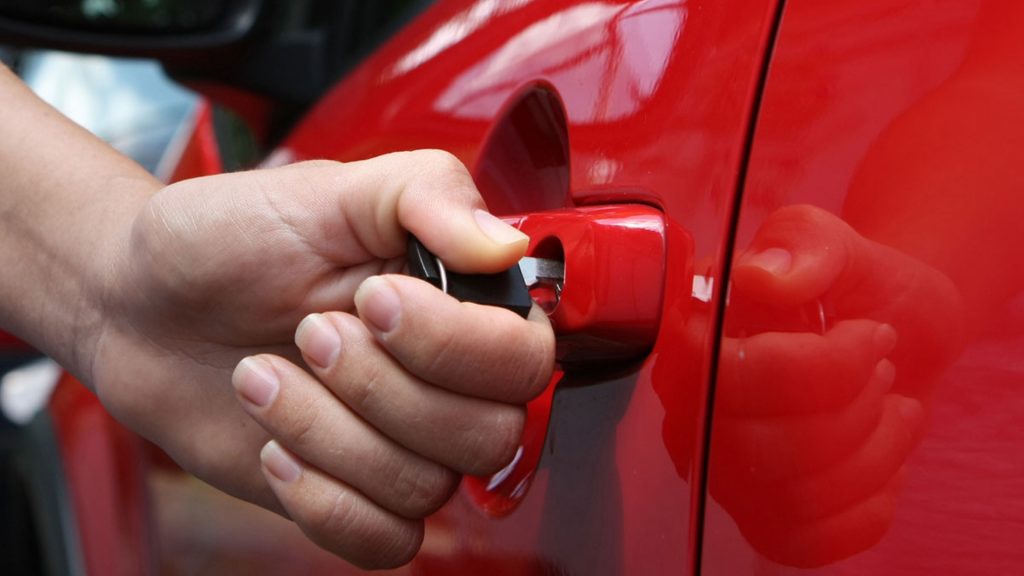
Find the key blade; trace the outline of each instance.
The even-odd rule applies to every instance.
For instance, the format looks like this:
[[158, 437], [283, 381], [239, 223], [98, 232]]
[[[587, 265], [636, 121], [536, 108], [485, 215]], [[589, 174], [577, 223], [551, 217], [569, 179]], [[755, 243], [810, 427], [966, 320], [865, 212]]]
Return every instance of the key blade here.
[[558, 260], [532, 257], [523, 257], [519, 263], [519, 268], [523, 275], [526, 286], [531, 287], [537, 284], [541, 281], [551, 281], [559, 284], [564, 281], [564, 263]]

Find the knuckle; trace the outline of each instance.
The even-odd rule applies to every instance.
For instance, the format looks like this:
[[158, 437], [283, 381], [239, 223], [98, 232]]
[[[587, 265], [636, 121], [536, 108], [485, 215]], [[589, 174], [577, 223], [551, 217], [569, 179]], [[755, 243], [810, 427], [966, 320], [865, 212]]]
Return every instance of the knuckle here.
[[322, 507], [307, 511], [296, 519], [305, 534], [318, 545], [343, 557], [350, 562], [364, 569], [394, 568], [408, 563], [419, 550], [423, 536], [423, 526], [421, 521], [410, 521], [373, 513], [359, 497], [348, 491], [340, 490]]
[[511, 407], [501, 418], [496, 428], [496, 444], [495, 449], [496, 460], [502, 467], [511, 460], [519, 446], [525, 422], [525, 414], [523, 409], [518, 407]]
[[308, 168], [318, 170], [327, 170], [336, 168], [342, 166], [341, 162], [325, 159], [313, 159], [304, 161], [291, 165], [292, 168], [297, 167]]
[[387, 533], [381, 534], [376, 539], [368, 539], [364, 557], [358, 561], [352, 562], [364, 569], [386, 569], [400, 567], [410, 562], [418, 552], [422, 543], [424, 531], [422, 521], [404, 523], [399, 526], [392, 527]]
[[386, 369], [383, 362], [372, 361], [367, 363], [366, 372], [358, 378], [349, 377], [345, 378], [346, 382], [342, 387], [344, 399], [348, 405], [361, 414], [373, 411], [378, 397], [382, 395], [380, 390], [384, 383]]
[[404, 466], [396, 477], [394, 490], [401, 495], [400, 510], [395, 510], [401, 515], [408, 518], [422, 518], [434, 512], [446, 503], [457, 486], [459, 479], [458, 475], [444, 467], [432, 463], [424, 465], [418, 464]]
[[510, 463], [519, 449], [522, 432], [525, 424], [525, 414], [522, 408], [515, 406], [504, 406], [496, 416], [486, 432], [476, 438], [477, 447], [469, 453], [477, 455], [475, 461], [467, 463], [466, 470], [468, 474], [481, 475], [494, 473]]
[[430, 346], [424, 351], [425, 355], [422, 359], [424, 368], [422, 372], [426, 376], [441, 374], [452, 371], [452, 367], [461, 364], [466, 356], [460, 348], [459, 334], [449, 326], [447, 327], [439, 327], [436, 332], [428, 338], [423, 338], [422, 342], [429, 342]]
[[472, 185], [472, 180], [464, 164], [455, 156], [447, 151], [434, 149], [426, 149], [409, 152], [409, 158], [416, 167], [419, 177], [410, 179], [406, 185], [406, 192], [410, 197], [433, 198], [442, 190], [445, 194], [460, 193]]
[[352, 494], [345, 490], [339, 490], [331, 501], [330, 505], [317, 509], [311, 513], [306, 522], [306, 528], [314, 534], [318, 539], [331, 541], [333, 535], [346, 534], [354, 526], [358, 526], [362, 519], [356, 517], [357, 513], [355, 500]]
[[284, 435], [288, 437], [288, 443], [291, 448], [300, 452], [316, 446], [315, 437], [319, 419], [320, 412], [316, 410], [305, 410], [301, 417], [294, 417], [289, 423], [288, 430], [283, 430]]
[[548, 329], [542, 338], [531, 337], [528, 356], [525, 361], [525, 366], [529, 371], [525, 378], [526, 390], [526, 398], [531, 399], [541, 392], [549, 382], [554, 369], [554, 353], [555, 347], [553, 335]]
[[462, 162], [454, 155], [446, 150], [436, 149], [424, 149], [413, 152], [422, 160], [424, 164], [434, 170], [445, 172], [465, 172], [466, 170]]
[[509, 380], [505, 399], [511, 402], [527, 402], [542, 392], [550, 380], [554, 367], [554, 339], [550, 331], [542, 335], [537, 334], [535, 329], [518, 339], [519, 344], [512, 348], [510, 356], [506, 358], [502, 365], [511, 367], [507, 372]]

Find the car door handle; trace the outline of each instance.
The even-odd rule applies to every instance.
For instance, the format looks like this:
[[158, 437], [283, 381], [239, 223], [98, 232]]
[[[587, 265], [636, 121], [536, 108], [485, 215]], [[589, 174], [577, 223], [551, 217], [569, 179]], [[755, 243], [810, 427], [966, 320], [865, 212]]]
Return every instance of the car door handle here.
[[664, 214], [655, 208], [639, 204], [622, 204], [571, 208], [504, 217], [504, 220], [531, 237], [526, 255], [564, 261], [564, 281], [560, 287], [535, 287], [532, 294], [547, 312], [557, 337], [558, 345], [557, 358], [563, 364], [635, 358], [649, 351], [655, 340], [658, 330], [664, 286], [666, 239]]
[[[507, 515], [522, 501], [539, 463], [547, 432], [556, 385], [563, 375], [579, 369], [638, 359], [650, 351], [658, 334], [666, 278], [667, 232], [664, 214], [656, 208], [640, 204], [620, 204], [569, 208], [502, 217], [509, 223], [530, 236], [527, 256], [564, 261], [562, 287], [557, 295], [531, 291], [531, 295], [546, 311], [556, 334], [559, 366], [547, 390], [528, 404], [526, 422], [520, 446], [513, 461], [504, 469], [488, 477], [468, 477], [463, 481], [466, 491], [482, 510], [496, 517]], [[673, 228], [672, 239], [680, 257], [691, 258], [692, 244], [689, 234]]]

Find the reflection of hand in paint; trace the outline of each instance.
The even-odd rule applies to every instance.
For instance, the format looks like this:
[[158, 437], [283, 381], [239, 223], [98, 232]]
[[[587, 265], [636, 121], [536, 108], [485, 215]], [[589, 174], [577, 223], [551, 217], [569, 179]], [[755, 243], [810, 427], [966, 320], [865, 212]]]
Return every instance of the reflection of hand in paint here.
[[792, 206], [776, 211], [764, 224], [734, 267], [726, 334], [721, 353], [709, 484], [713, 495], [734, 518], [743, 534], [765, 557], [793, 566], [816, 566], [841, 559], [875, 544], [889, 527], [902, 466], [925, 424], [923, 405], [936, 372], [945, 366], [960, 346], [949, 337], [959, 333], [959, 294], [943, 274], [897, 251], [864, 238], [837, 217], [811, 206]]

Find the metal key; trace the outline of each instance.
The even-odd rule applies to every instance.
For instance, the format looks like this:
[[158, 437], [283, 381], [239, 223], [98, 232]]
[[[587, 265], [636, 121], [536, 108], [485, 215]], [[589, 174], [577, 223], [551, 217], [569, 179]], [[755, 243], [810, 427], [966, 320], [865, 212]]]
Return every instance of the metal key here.
[[546, 283], [554, 287], [556, 297], [560, 294], [564, 280], [564, 263], [556, 260], [530, 257], [525, 257], [515, 266], [497, 274], [461, 274], [447, 270], [441, 260], [431, 252], [413, 235], [409, 235], [407, 251], [409, 274], [430, 283], [459, 300], [507, 308], [526, 319], [533, 303], [529, 290], [535, 286]]

